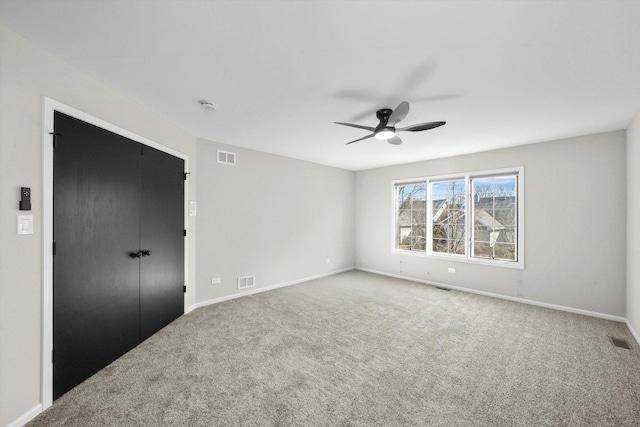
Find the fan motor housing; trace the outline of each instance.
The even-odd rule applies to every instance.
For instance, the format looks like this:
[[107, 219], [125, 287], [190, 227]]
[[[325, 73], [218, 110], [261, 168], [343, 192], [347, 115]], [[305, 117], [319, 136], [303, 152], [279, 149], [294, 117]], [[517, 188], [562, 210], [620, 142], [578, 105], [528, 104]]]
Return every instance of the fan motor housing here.
[[381, 109], [376, 112], [376, 117], [377, 115], [378, 120], [382, 121], [383, 120], [387, 121], [391, 114], [392, 114], [393, 110], [386, 108], [385, 109]]

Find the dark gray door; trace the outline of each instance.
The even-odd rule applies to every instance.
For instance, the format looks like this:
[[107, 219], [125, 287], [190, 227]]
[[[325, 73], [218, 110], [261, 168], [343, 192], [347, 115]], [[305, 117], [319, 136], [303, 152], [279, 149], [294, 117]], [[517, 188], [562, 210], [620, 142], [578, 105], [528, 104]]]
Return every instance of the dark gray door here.
[[183, 313], [184, 256], [183, 247], [183, 161], [57, 111], [54, 118], [56, 141], [54, 152], [54, 238], [55, 244], [53, 290], [54, 400], [129, 350]]
[[141, 257], [140, 286], [141, 334], [141, 342], [184, 313], [184, 161], [161, 151], [148, 147], [144, 147], [141, 163], [142, 208], [140, 226], [140, 236], [141, 248], [151, 251], [150, 255]]

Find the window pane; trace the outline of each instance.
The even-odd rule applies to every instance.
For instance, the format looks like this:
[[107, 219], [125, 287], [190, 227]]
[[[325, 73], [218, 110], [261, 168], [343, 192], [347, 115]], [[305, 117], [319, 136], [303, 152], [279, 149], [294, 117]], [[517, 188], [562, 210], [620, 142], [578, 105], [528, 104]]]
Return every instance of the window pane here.
[[511, 244], [503, 244], [497, 243], [494, 247], [495, 259], [515, 260], [515, 245]]
[[425, 246], [426, 240], [424, 237], [412, 237], [411, 248], [411, 250], [416, 250], [423, 251], [425, 250]]
[[471, 179], [473, 191], [473, 229], [472, 256], [485, 258], [511, 260], [516, 260], [517, 212], [517, 175], [512, 175], [476, 178]]
[[492, 258], [493, 251], [490, 247], [488, 242], [475, 242], [474, 247], [474, 256], [479, 257], [488, 258]]
[[446, 239], [439, 239], [435, 238], [433, 239], [433, 243], [432, 250], [435, 252], [447, 252], [448, 250], [448, 240]]
[[459, 225], [455, 226], [448, 226], [449, 244], [449, 253], [460, 254], [465, 254], [465, 240], [464, 225]]
[[412, 223], [415, 227], [415, 225], [419, 225], [424, 229], [425, 226], [426, 214], [424, 209], [417, 209], [411, 211]]
[[426, 242], [425, 224], [426, 214], [425, 183], [413, 183], [409, 184], [396, 186], [397, 198], [396, 229], [396, 249], [425, 251]]
[[[415, 199], [415, 197], [412, 201], [412, 209], [417, 210], [423, 210], [423, 212], [426, 208], [426, 202], [424, 198], [420, 199]], [[423, 195], [422, 197], [424, 197], [424, 192]]]
[[433, 237], [432, 251], [440, 253], [465, 254], [465, 240], [466, 236], [465, 223], [465, 179], [457, 179], [453, 180], [435, 182], [430, 184], [431, 194], [431, 206], [432, 210], [431, 225], [432, 239]]

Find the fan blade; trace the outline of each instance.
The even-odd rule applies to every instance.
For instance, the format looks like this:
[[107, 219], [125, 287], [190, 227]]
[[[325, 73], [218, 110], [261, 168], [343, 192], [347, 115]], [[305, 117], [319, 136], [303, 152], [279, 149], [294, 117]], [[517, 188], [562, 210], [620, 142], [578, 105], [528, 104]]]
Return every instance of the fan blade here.
[[437, 122], [430, 122], [413, 125], [403, 128], [396, 129], [396, 132], [404, 131], [408, 131], [412, 132], [421, 131], [432, 129], [443, 125], [447, 123], [444, 121], [439, 121]]
[[409, 105], [406, 101], [402, 101], [396, 108], [392, 113], [387, 122], [387, 126], [394, 126], [408, 115], [409, 109]]
[[399, 145], [403, 142], [399, 137], [395, 136], [390, 139], [387, 140], [388, 143], [394, 145]]
[[363, 129], [373, 132], [375, 131], [375, 128], [373, 127], [360, 125], [348, 123], [340, 122], [333, 122], [336, 124], [352, 127]]
[[346, 145], [366, 139], [370, 138], [374, 136], [374, 134], [371, 134], [364, 137], [351, 141], [347, 143], [346, 144]]

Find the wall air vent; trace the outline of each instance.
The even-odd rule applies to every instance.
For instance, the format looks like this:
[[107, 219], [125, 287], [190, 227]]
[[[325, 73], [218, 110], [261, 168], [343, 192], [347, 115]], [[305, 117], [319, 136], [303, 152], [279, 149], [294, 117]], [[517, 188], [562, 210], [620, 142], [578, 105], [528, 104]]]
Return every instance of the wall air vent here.
[[255, 286], [255, 275], [251, 275], [251, 276], [238, 277], [238, 290], [249, 288], [251, 288]]
[[236, 165], [236, 153], [219, 150], [217, 150], [217, 159], [218, 163], [220, 163], [232, 165]]

